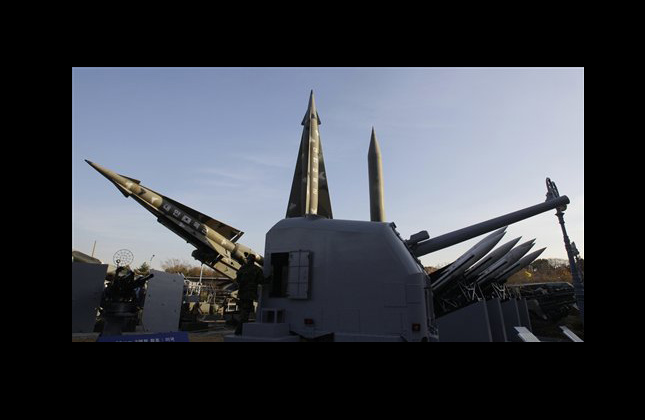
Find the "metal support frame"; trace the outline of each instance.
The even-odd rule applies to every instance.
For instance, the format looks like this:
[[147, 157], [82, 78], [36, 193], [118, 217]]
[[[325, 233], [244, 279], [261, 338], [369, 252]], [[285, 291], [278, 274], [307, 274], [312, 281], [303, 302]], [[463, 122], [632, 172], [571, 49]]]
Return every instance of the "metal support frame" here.
[[[577, 264], [575, 259], [573, 250], [565, 227], [564, 216], [564, 210], [566, 210], [566, 205], [557, 208], [556, 215], [562, 230], [565, 248], [567, 252], [574, 289], [574, 292], [581, 319], [584, 326], [584, 284], [581, 279]], [[553, 199], [559, 197], [559, 193], [557, 187], [548, 177], [546, 180], [547, 190], [547, 200]]]
[[493, 282], [491, 284], [493, 291], [491, 296], [496, 297], [503, 301], [504, 301], [510, 298], [511, 296], [505, 284], [500, 284]]

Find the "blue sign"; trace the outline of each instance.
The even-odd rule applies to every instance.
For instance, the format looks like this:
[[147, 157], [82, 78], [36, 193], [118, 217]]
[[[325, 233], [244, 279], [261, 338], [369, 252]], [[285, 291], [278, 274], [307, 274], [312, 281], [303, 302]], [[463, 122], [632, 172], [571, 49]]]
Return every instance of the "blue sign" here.
[[188, 333], [186, 332], [169, 332], [167, 333], [156, 333], [152, 334], [130, 335], [108, 336], [100, 336], [97, 340], [97, 342], [189, 342]]

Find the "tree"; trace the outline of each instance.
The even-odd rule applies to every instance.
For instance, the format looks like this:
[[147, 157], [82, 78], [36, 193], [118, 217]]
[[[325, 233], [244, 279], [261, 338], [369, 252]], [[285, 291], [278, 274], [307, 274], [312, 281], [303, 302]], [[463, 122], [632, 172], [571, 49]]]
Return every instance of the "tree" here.
[[162, 269], [167, 273], [176, 274], [180, 273], [186, 276], [192, 267], [186, 262], [179, 259], [173, 258], [171, 259], [166, 259], [161, 265]]
[[150, 268], [149, 264], [147, 262], [143, 262], [139, 267], [135, 269], [135, 273], [139, 274], [140, 275], [145, 275], [149, 274]]
[[[200, 275], [201, 270], [201, 266], [194, 266], [184, 260], [173, 258], [171, 259], [167, 259], [161, 264], [162, 268], [165, 272], [175, 274], [180, 273], [187, 277], [189, 276], [196, 277]], [[208, 267], [204, 267], [203, 274], [204, 277], [213, 277], [217, 276], [216, 272]]]
[[552, 267], [547, 259], [537, 259], [531, 263], [529, 267], [530, 267], [535, 271], [541, 272], [544, 273], [551, 271]]

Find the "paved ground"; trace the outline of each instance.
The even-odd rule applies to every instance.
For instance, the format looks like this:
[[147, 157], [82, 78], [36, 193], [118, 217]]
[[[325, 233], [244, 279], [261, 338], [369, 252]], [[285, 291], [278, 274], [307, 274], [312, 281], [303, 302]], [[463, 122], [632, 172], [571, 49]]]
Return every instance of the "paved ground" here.
[[232, 334], [234, 330], [228, 330], [226, 331], [216, 331], [201, 333], [189, 333], [189, 338], [190, 342], [224, 342], [224, 335]]
[[[223, 325], [213, 325], [206, 331], [200, 331], [188, 332], [189, 340], [191, 342], [223, 342], [225, 335], [233, 334], [234, 329]], [[96, 341], [100, 333], [90, 333], [86, 334], [72, 334], [72, 342], [96, 342]]]

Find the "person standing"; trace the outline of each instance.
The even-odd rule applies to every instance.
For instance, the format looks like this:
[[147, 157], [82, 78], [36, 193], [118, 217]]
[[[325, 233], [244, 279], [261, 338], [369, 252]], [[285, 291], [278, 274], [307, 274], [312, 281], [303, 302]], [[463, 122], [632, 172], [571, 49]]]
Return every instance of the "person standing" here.
[[243, 324], [248, 322], [250, 314], [253, 310], [254, 301], [258, 300], [258, 285], [264, 282], [263, 270], [255, 264], [255, 255], [251, 254], [246, 256], [246, 262], [240, 268], [237, 273], [238, 291], [238, 305], [240, 309], [240, 322], [235, 331], [235, 335], [240, 335], [242, 332]]

